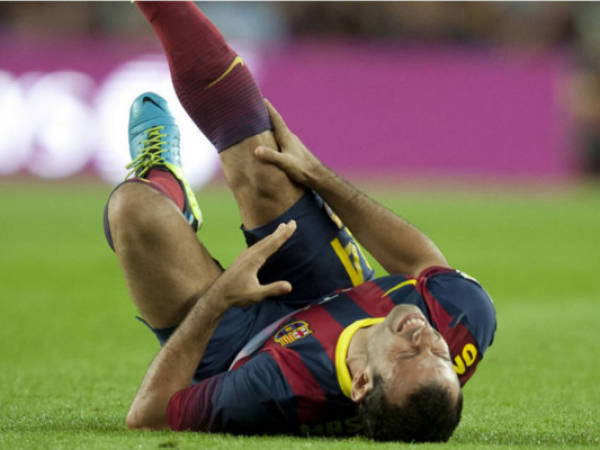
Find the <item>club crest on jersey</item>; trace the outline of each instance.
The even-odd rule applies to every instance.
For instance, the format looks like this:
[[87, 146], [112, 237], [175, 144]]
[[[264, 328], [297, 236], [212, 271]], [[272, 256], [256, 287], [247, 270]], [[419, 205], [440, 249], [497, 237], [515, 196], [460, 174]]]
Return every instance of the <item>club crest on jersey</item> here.
[[312, 334], [312, 330], [309, 327], [307, 322], [303, 321], [296, 321], [286, 325], [277, 332], [274, 337], [275, 342], [276, 342], [283, 346], [290, 344], [311, 334]]

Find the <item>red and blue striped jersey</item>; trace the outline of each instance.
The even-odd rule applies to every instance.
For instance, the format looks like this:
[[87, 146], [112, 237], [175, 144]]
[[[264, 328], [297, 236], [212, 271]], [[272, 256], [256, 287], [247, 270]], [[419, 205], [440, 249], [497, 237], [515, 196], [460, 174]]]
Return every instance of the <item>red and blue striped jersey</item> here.
[[420, 308], [432, 325], [442, 334], [449, 346], [457, 373], [462, 384], [470, 378], [487, 348], [492, 342], [496, 326], [494, 305], [489, 296], [476, 281], [456, 270], [438, 267], [428, 268], [415, 280], [399, 275], [385, 276], [321, 298], [317, 302], [285, 319], [257, 351], [237, 361], [230, 371], [213, 376], [175, 394], [168, 405], [168, 422], [172, 429], [239, 433], [243, 434], [274, 433], [352, 435], [360, 432], [360, 424], [356, 416], [356, 405], [342, 392], [335, 363], [336, 345], [343, 330], [359, 319], [385, 317], [397, 304], [412, 304]]

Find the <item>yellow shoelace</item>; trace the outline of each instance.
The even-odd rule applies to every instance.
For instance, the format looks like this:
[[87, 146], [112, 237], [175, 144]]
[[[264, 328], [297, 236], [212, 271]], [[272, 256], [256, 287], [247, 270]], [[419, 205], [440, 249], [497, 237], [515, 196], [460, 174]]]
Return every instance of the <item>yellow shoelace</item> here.
[[167, 149], [162, 146], [167, 142], [163, 139], [168, 135], [160, 132], [166, 127], [161, 125], [149, 128], [146, 132], [147, 139], [143, 141], [144, 148], [142, 152], [128, 164], [124, 167], [130, 170], [126, 176], [126, 179], [135, 174], [140, 177], [144, 175], [153, 167], [164, 164], [164, 160], [161, 154]]

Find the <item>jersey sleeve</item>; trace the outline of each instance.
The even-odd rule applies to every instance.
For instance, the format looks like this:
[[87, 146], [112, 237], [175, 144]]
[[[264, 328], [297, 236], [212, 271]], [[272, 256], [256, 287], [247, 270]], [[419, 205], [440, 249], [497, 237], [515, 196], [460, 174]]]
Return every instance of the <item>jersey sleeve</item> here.
[[496, 316], [493, 302], [489, 295], [477, 281], [457, 270], [439, 267], [432, 267], [419, 274], [417, 288], [426, 302], [432, 322], [448, 343], [452, 356], [455, 370], [463, 386], [472, 375], [486, 350], [492, 343], [496, 328]]
[[167, 413], [169, 426], [174, 430], [186, 430], [210, 432], [225, 432], [243, 434], [270, 433], [275, 431], [284, 432], [289, 428], [289, 411], [293, 411], [293, 396], [287, 383], [274, 360], [267, 353], [260, 353], [238, 369], [216, 375], [176, 393], [169, 402]]

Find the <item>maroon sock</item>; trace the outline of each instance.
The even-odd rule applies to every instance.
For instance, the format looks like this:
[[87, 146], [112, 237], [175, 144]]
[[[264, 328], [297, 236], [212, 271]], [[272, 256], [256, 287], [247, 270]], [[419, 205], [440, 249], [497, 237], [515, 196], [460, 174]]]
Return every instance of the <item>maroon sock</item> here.
[[152, 168], [144, 178], [149, 181], [151, 185], [173, 201], [182, 212], [185, 207], [185, 200], [184, 191], [175, 176], [168, 171], [157, 168]]
[[272, 128], [267, 110], [263, 103], [263, 96], [247, 67], [237, 57], [236, 52], [229, 47], [218, 30], [192, 2], [135, 2], [149, 21], [160, 40], [166, 53], [175, 90], [182, 105], [196, 124], [220, 152], [246, 138]]

